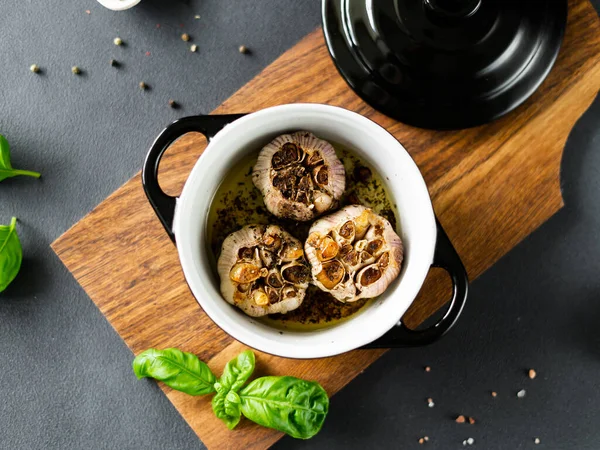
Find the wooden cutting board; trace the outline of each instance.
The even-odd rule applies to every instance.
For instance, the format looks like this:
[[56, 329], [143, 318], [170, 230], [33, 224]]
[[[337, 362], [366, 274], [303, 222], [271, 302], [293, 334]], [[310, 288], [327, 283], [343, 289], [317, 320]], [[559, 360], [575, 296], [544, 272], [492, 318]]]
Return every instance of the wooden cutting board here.
[[[563, 148], [569, 132], [600, 89], [600, 21], [588, 0], [571, 0], [566, 38], [555, 67], [538, 92], [521, 108], [492, 124], [462, 131], [437, 132], [413, 128], [394, 121], [374, 111], [353, 93], [338, 74], [326, 50], [321, 29], [316, 30], [283, 55], [218, 108], [214, 113], [235, 113], [255, 111], [273, 105], [296, 102], [316, 102], [341, 106], [358, 112], [385, 127], [400, 140], [413, 157], [424, 175], [438, 216], [462, 258], [473, 280], [561, 208], [560, 165]], [[134, 353], [150, 348], [178, 347], [197, 354], [219, 375], [226, 361], [242, 350], [243, 346], [218, 329], [204, 313], [190, 293], [182, 275], [176, 251], [143, 194], [140, 177], [136, 175], [55, 242], [51, 246]], [[160, 385], [167, 396], [208, 448], [267, 448], [282, 435], [243, 420], [235, 431], [229, 431], [212, 413], [209, 398], [188, 396]], [[332, 395], [383, 354], [385, 350], [361, 350], [335, 357], [310, 361], [289, 360], [258, 353], [257, 374], [285, 374], [318, 380]], [[170, 192], [179, 190], [204, 146], [203, 138], [196, 134], [186, 136], [174, 144], [161, 169], [161, 184]], [[444, 276], [435, 272], [405, 317], [409, 326], [419, 324], [449, 300], [443, 294]], [[329, 414], [345, 414], [334, 409]]]

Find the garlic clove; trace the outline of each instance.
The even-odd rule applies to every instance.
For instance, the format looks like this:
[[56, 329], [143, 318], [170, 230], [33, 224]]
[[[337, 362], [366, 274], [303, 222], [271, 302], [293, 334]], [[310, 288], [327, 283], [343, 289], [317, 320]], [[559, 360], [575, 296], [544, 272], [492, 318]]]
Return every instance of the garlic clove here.
[[339, 251], [339, 246], [334, 239], [328, 236], [324, 236], [321, 240], [317, 249], [317, 257], [322, 261], [326, 261], [336, 257]]
[[309, 283], [310, 279], [310, 270], [306, 265], [297, 263], [291, 263], [281, 268], [281, 275], [284, 281], [292, 284], [295, 286], [303, 286], [307, 287]]
[[382, 273], [378, 265], [373, 264], [366, 267], [361, 270], [358, 274], [356, 278], [358, 283], [362, 286], [369, 286], [381, 279]]
[[253, 264], [247, 263], [236, 263], [232, 268], [230, 272], [229, 276], [231, 280], [237, 283], [250, 283], [258, 279], [261, 275], [260, 267]]
[[265, 306], [269, 304], [269, 297], [265, 292], [265, 291], [259, 289], [259, 290], [254, 291], [252, 295], [252, 298], [255, 304], [259, 306]]
[[266, 284], [276, 289], [280, 289], [284, 286], [284, 282], [282, 277], [280, 271], [276, 269], [270, 271], [265, 280]]
[[321, 192], [314, 193], [314, 203], [313, 201], [315, 211], [320, 214], [330, 209], [333, 203], [333, 198], [329, 195], [325, 193]]
[[338, 261], [330, 261], [322, 264], [322, 269], [320, 273], [316, 275], [316, 280], [323, 286], [327, 289], [330, 290], [334, 288], [342, 281], [345, 274], [345, 270], [343, 265]]
[[293, 240], [290, 240], [284, 243], [280, 252], [280, 256], [283, 262], [288, 262], [293, 261], [298, 259], [302, 257], [304, 253], [304, 251], [300, 242], [294, 238]]

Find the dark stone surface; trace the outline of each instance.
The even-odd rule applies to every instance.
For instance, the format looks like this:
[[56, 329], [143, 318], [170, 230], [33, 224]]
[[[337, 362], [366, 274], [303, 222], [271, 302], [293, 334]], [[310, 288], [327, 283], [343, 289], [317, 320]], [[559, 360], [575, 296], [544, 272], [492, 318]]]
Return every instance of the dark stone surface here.
[[[205, 0], [171, 2], [147, 0], [129, 12], [113, 13], [91, 0], [75, 2], [30, 2], [5, 0], [0, 7], [0, 52], [4, 61], [0, 76], [0, 130], [11, 142], [14, 166], [43, 172], [42, 181], [24, 178], [7, 180], [0, 187], [0, 223], [8, 223], [12, 215], [18, 216], [25, 257], [20, 277], [0, 297], [0, 449], [118, 448], [197, 449], [203, 446], [153, 382], [135, 380], [130, 367], [132, 354], [49, 248], [49, 244], [137, 171], [146, 151], [156, 134], [175, 117], [208, 112], [320, 23], [319, 0], [284, 2], [280, 0], [233, 1]], [[597, 376], [600, 365], [600, 304], [600, 239], [600, 180], [600, 101], [596, 103], [576, 126], [568, 142], [563, 163], [563, 184], [566, 207], [473, 284], [471, 299], [457, 328], [441, 342], [428, 348], [392, 351], [332, 399], [331, 412], [322, 433], [310, 442], [310, 448], [419, 448], [418, 437], [429, 435], [428, 449], [462, 448], [462, 441], [471, 435], [479, 448], [498, 449], [535, 448], [532, 438], [540, 436], [542, 449], [600, 449]], [[195, 55], [179, 37], [186, 31], [200, 48]], [[454, 424], [457, 413], [476, 417], [476, 425]], [[277, 447], [309, 447], [308, 443], [285, 438]], [[251, 55], [239, 55], [237, 48], [241, 43], [253, 50]], [[166, 103], [172, 97], [183, 107], [172, 111]], [[40, 76], [28, 71], [34, 62], [44, 69]], [[539, 372], [533, 382], [525, 376], [531, 366]], [[111, 41], [118, 35], [128, 44], [117, 48]], [[73, 64], [84, 69], [80, 77], [70, 74]], [[108, 65], [112, 57], [123, 63], [119, 70]], [[144, 93], [137, 86], [143, 80], [152, 88]], [[516, 399], [517, 390], [527, 389], [525, 399]], [[427, 408], [426, 397], [434, 398], [435, 408]]]

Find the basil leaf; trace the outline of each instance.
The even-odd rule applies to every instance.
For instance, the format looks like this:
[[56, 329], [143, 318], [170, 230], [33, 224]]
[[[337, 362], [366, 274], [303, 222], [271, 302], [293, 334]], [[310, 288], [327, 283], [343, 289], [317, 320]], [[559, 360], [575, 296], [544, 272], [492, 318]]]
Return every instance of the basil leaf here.
[[241, 400], [237, 393], [230, 391], [225, 392], [220, 392], [215, 395], [212, 400], [212, 405], [215, 415], [224, 422], [230, 430], [235, 428], [241, 418], [240, 406]]
[[39, 173], [30, 171], [13, 169], [11, 164], [10, 157], [10, 147], [8, 142], [4, 136], [0, 135], [0, 182], [7, 178], [13, 177], [19, 175], [30, 176], [38, 178], [42, 175]]
[[9, 226], [0, 226], [0, 292], [4, 291], [8, 285], [12, 282], [17, 275], [20, 269], [22, 261], [22, 248], [16, 230], [16, 225], [17, 219], [13, 217]]
[[326, 392], [318, 383], [287, 376], [280, 377], [270, 376], [255, 379], [240, 392], [241, 406], [241, 411], [244, 416], [260, 425], [282, 431], [295, 438], [304, 439], [310, 438], [317, 434], [323, 425], [329, 406], [329, 400]]
[[237, 357], [228, 362], [224, 369], [223, 373], [215, 387], [218, 392], [224, 390], [237, 392], [248, 379], [252, 373], [255, 367], [255, 354], [250, 350], [246, 350], [238, 355]]
[[176, 390], [192, 395], [203, 395], [211, 393], [215, 391], [214, 385], [216, 381], [216, 378], [205, 363], [199, 360], [198, 357], [190, 353], [183, 352], [175, 348], [170, 348], [163, 350], [150, 349], [143, 352], [136, 357], [133, 362], [133, 368], [134, 372], [138, 378], [150, 377], [163, 382], [168, 386]]

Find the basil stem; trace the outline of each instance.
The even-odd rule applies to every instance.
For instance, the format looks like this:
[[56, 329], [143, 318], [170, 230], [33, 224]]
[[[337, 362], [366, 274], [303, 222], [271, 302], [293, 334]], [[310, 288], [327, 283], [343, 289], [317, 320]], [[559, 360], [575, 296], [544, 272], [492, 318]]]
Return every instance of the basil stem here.
[[8, 178], [17, 176], [21, 175], [25, 176], [29, 176], [38, 178], [42, 175], [40, 173], [24, 170], [18, 170], [13, 168], [11, 164], [10, 149], [9, 143], [4, 136], [0, 135], [0, 182]]

